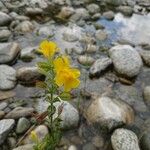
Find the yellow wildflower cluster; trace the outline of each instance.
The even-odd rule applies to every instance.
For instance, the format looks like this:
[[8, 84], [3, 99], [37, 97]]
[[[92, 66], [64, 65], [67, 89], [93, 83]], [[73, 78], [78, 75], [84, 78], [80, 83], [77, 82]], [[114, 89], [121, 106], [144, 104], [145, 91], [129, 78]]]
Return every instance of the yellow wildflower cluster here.
[[[80, 80], [78, 79], [80, 75], [80, 71], [77, 69], [71, 67], [69, 58], [66, 56], [60, 56], [54, 59], [53, 58], [54, 70], [56, 74], [55, 79], [56, 84], [60, 87], [63, 86], [65, 91], [68, 92], [72, 89], [78, 87], [80, 83]], [[40, 45], [40, 49], [39, 51], [47, 58], [52, 58], [54, 55], [59, 49], [56, 43], [50, 41], [44, 40]]]

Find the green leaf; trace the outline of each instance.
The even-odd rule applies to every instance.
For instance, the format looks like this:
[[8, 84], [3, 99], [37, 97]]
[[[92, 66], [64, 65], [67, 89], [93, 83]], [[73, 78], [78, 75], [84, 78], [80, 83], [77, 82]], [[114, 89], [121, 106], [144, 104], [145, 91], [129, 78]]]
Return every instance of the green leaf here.
[[66, 92], [62, 92], [59, 97], [63, 100], [67, 101], [71, 99], [71, 97], [70, 93]]

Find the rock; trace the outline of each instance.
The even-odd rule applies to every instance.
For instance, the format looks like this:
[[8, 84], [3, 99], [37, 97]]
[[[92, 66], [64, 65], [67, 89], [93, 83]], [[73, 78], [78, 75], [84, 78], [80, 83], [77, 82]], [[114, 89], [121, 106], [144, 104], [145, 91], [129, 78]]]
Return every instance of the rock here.
[[102, 148], [103, 147], [105, 143], [104, 142], [104, 138], [100, 136], [96, 136], [92, 138], [92, 142], [94, 146], [98, 148]]
[[6, 24], [6, 26], [10, 24], [12, 20], [12, 18], [10, 16], [3, 12], [0, 12], [0, 19], [1, 17], [0, 22], [0, 26], [5, 26]]
[[150, 139], [150, 131], [146, 133], [142, 136], [142, 137], [140, 141], [140, 143], [142, 150], [150, 150], [150, 141], [149, 143]]
[[124, 102], [120, 100], [111, 98], [106, 96], [102, 96], [95, 99], [89, 106], [85, 112], [85, 116], [87, 120], [91, 123], [98, 123], [102, 128], [107, 130], [110, 131], [115, 128], [120, 126], [121, 125], [125, 124], [129, 124], [133, 122], [134, 120], [134, 112], [132, 108], [127, 104]]
[[[63, 102], [63, 110], [60, 116], [61, 120], [62, 120], [61, 125], [62, 129], [71, 129], [75, 127], [77, 127], [79, 120], [79, 113], [77, 109], [73, 107], [70, 103], [65, 101], [63, 101], [55, 103], [56, 110], [57, 110], [54, 116], [54, 119], [57, 115], [57, 114], [59, 106], [61, 106]], [[42, 99], [39, 99], [37, 104], [35, 106], [36, 110], [40, 113], [47, 110], [48, 104], [47, 102]]]
[[101, 18], [101, 14], [99, 13], [94, 14], [91, 18], [91, 19], [96, 20], [100, 19]]
[[9, 104], [5, 102], [1, 102], [0, 105], [0, 110], [4, 110], [8, 105]]
[[27, 145], [20, 146], [16, 148], [12, 149], [15, 150], [33, 150], [33, 144], [25, 144]]
[[146, 65], [150, 66], [150, 51], [146, 50], [142, 50], [140, 53], [142, 58], [144, 61]]
[[8, 90], [14, 88], [16, 84], [16, 70], [9, 66], [5, 65], [0, 65], [0, 84], [1, 82], [0, 86], [0, 90]]
[[97, 30], [95, 34], [96, 39], [100, 41], [102, 41], [106, 40], [108, 35], [107, 34], [105, 31], [101, 30]]
[[20, 32], [18, 33], [23, 33], [32, 32], [34, 28], [33, 24], [29, 21], [24, 21], [22, 22], [16, 26], [15, 31]]
[[113, 20], [115, 16], [114, 12], [112, 11], [108, 11], [103, 13], [103, 17], [107, 19], [108, 20]]
[[11, 98], [15, 96], [15, 92], [13, 91], [0, 91], [0, 100], [3, 100]]
[[97, 46], [92, 44], [88, 44], [86, 48], [86, 53], [95, 53], [98, 49], [98, 47]]
[[97, 149], [92, 143], [88, 143], [84, 145], [82, 149], [83, 150], [96, 150]]
[[100, 58], [94, 62], [94, 63], [91, 67], [89, 73], [90, 77], [95, 77], [95, 76], [99, 77], [100, 74], [104, 72], [102, 71], [104, 71], [112, 64], [112, 60], [110, 58], [106, 57], [102, 57]]
[[73, 14], [70, 18], [71, 21], [76, 22], [80, 20], [86, 20], [90, 18], [90, 16], [88, 12], [85, 8], [78, 8], [75, 10], [75, 14]]
[[91, 56], [82, 55], [78, 57], [78, 62], [83, 65], [88, 66], [92, 65], [94, 62], [95, 61], [94, 58], [90, 57]]
[[75, 13], [74, 8], [70, 7], [62, 7], [60, 13], [56, 16], [59, 18], [63, 20], [67, 19], [73, 15]]
[[97, 4], [93, 3], [91, 5], [90, 3], [87, 7], [88, 12], [92, 15], [98, 13], [99, 13], [100, 9], [100, 8]]
[[13, 128], [15, 124], [15, 121], [12, 119], [2, 119], [4, 120], [0, 120], [0, 144], [2, 144], [5, 140], [7, 137], [7, 136]]
[[9, 30], [5, 29], [1, 30], [0, 31], [0, 42], [3, 42], [8, 40], [11, 35], [11, 32]]
[[30, 125], [30, 123], [28, 119], [22, 117], [22, 118], [19, 119], [17, 124], [16, 131], [17, 134], [21, 134], [25, 132], [29, 129]]
[[145, 101], [148, 105], [149, 107], [150, 105], [150, 86], [146, 86], [144, 89], [144, 93], [143, 91], [144, 95], [144, 99]]
[[9, 118], [13, 119], [17, 119], [21, 117], [24, 117], [31, 116], [34, 111], [34, 109], [32, 108], [18, 107], [16, 107], [16, 108], [9, 112], [5, 117], [6, 118], [7, 118], [11, 119]]
[[76, 146], [72, 145], [70, 146], [69, 146], [68, 150], [77, 150]]
[[29, 0], [28, 3], [29, 6], [34, 8], [38, 7], [36, 8], [46, 9], [48, 6], [47, 0]]
[[39, 71], [37, 67], [23, 67], [17, 70], [17, 79], [18, 79], [20, 83], [25, 84], [35, 84], [37, 80], [41, 80], [43, 76]]
[[113, 47], [109, 50], [109, 54], [113, 62], [115, 70], [120, 74], [128, 77], [133, 77], [137, 75], [140, 71], [142, 67], [142, 62], [141, 58], [139, 54], [135, 49], [128, 45], [118, 45]]
[[40, 8], [32, 8], [28, 7], [26, 8], [25, 9], [25, 14], [29, 16], [34, 16], [43, 14], [43, 10]]
[[[36, 134], [39, 140], [39, 141], [43, 141], [41, 140], [49, 133], [48, 128], [44, 125], [40, 125], [38, 126], [33, 130]], [[29, 134], [23, 141], [24, 144], [33, 144], [34, 142], [31, 138]]]
[[97, 30], [106, 28], [103, 26], [103, 25], [98, 22], [97, 22], [93, 24], [96, 29]]
[[20, 48], [18, 44], [19, 43], [11, 42], [9, 43], [0, 43], [0, 64], [10, 64], [15, 62], [17, 58], [20, 53]]
[[118, 6], [122, 4], [123, 2], [123, 0], [105, 0], [106, 3], [110, 5]]
[[121, 128], [122, 129], [119, 129], [115, 130], [111, 137], [111, 141], [113, 149], [116, 150], [140, 150], [138, 142], [138, 139], [135, 133], [129, 130]]
[[38, 35], [43, 36], [49, 37], [53, 37], [54, 36], [54, 32], [52, 28], [51, 30], [51, 27], [47, 26], [44, 26], [40, 28], [38, 32]]
[[0, 119], [2, 119], [4, 117], [5, 113], [5, 112], [0, 110]]
[[76, 36], [73, 32], [72, 34], [68, 29], [68, 33], [67, 31], [63, 33], [63, 39], [68, 42], [74, 42], [78, 40], [77, 34]]
[[17, 142], [15, 138], [13, 137], [9, 137], [7, 138], [7, 142], [8, 144], [10, 149], [12, 149], [16, 147]]
[[117, 8], [118, 10], [119, 11], [125, 15], [126, 16], [131, 16], [133, 13], [133, 8], [129, 6], [120, 6]]

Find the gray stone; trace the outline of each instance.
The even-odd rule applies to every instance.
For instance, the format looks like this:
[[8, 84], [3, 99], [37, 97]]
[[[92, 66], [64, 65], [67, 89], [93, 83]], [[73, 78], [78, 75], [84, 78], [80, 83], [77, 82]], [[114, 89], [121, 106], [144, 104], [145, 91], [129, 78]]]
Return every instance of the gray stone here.
[[8, 144], [10, 149], [12, 149], [16, 147], [17, 142], [15, 138], [13, 137], [9, 137], [7, 138], [7, 142]]
[[8, 90], [14, 88], [16, 84], [16, 70], [9, 66], [5, 65], [0, 65], [0, 89], [3, 90]]
[[123, 124], [129, 124], [133, 122], [134, 120], [134, 112], [132, 108], [127, 104], [124, 102], [120, 100], [112, 98], [106, 96], [102, 96], [95, 99], [88, 107], [85, 111], [85, 116], [87, 120], [91, 123], [97, 123], [102, 127], [108, 131], [110, 131], [115, 128]]
[[20, 53], [20, 48], [18, 44], [19, 43], [11, 42], [9, 43], [1, 43], [0, 46], [0, 64], [3, 64], [12, 63], [16, 61], [17, 57]]
[[44, 9], [48, 7], [48, 5], [47, 0], [28, 0], [28, 5], [33, 7], [34, 8], [38, 7], [39, 8]]
[[78, 8], [75, 10], [75, 14], [73, 14], [70, 18], [70, 20], [75, 22], [81, 20], [85, 20], [90, 18], [90, 16], [88, 12], [85, 8]]
[[123, 0], [105, 0], [106, 3], [111, 5], [118, 6], [122, 4], [123, 2]]
[[96, 76], [98, 76], [104, 71], [112, 64], [112, 60], [110, 58], [106, 57], [101, 57], [103, 58], [100, 58], [94, 62], [94, 63], [91, 67], [89, 73], [91, 77]]
[[9, 104], [5, 102], [1, 102], [0, 105], [0, 110], [4, 110], [8, 105]]
[[117, 8], [118, 10], [119, 11], [125, 15], [126, 16], [131, 16], [133, 13], [133, 8], [129, 6], [120, 6]]
[[146, 133], [142, 136], [142, 137], [140, 141], [140, 143], [142, 150], [150, 150], [150, 131]]
[[82, 55], [78, 57], [78, 62], [83, 65], [88, 66], [92, 65], [94, 62], [95, 61], [94, 58], [93, 58], [90, 56]]
[[18, 107], [16, 107], [16, 108], [9, 112], [5, 117], [6, 118], [17, 119], [21, 117], [31, 116], [34, 111], [34, 109], [32, 108]]
[[146, 86], [144, 89], [144, 93], [143, 91], [144, 95], [144, 99], [145, 101], [148, 105], [149, 107], [150, 105], [150, 86]]
[[129, 77], [133, 77], [139, 74], [140, 71], [142, 67], [142, 62], [141, 58], [139, 54], [135, 49], [128, 45], [118, 45], [113, 47], [109, 50], [109, 54], [113, 62], [115, 69], [119, 74]]
[[43, 14], [44, 11], [40, 8], [32, 8], [28, 7], [26, 8], [25, 9], [25, 14], [31, 16], [39, 15]]
[[33, 146], [35, 145], [31, 144], [25, 144], [27, 145], [20, 146], [16, 148], [12, 149], [15, 150], [33, 150]]
[[25, 132], [29, 129], [30, 125], [30, 123], [28, 119], [24, 118], [20, 118], [18, 121], [16, 129], [16, 133], [21, 134]]
[[77, 34], [76, 36], [75, 34], [68, 31], [67, 33], [67, 31], [63, 33], [63, 39], [68, 42], [74, 42], [78, 40]]
[[10, 25], [8, 24], [10, 24], [12, 20], [10, 16], [3, 12], [0, 12], [0, 26]]
[[113, 20], [115, 16], [114, 12], [112, 11], [108, 11], [103, 13], [103, 17], [109, 20]]
[[144, 61], [146, 65], [150, 66], [150, 51], [146, 50], [142, 50], [140, 53], [142, 58]]
[[100, 9], [100, 8], [97, 4], [91, 3], [93, 4], [89, 4], [87, 7], [88, 12], [93, 15], [94, 14], [99, 13]]
[[92, 143], [88, 143], [84, 145], [82, 149], [83, 150], [96, 150], [97, 149]]
[[[39, 141], [43, 141], [41, 140], [49, 133], [48, 128], [44, 125], [40, 125], [38, 126], [33, 130], [36, 134], [39, 140]], [[30, 135], [28, 135], [23, 141], [24, 144], [34, 144], [34, 141], [32, 140]]]
[[7, 137], [7, 136], [13, 128], [15, 124], [15, 121], [12, 119], [2, 119], [4, 120], [0, 120], [0, 144], [2, 144], [5, 140]]
[[70, 7], [62, 7], [60, 13], [56, 16], [59, 18], [63, 20], [67, 19], [72, 16], [75, 12], [74, 8]]
[[111, 137], [111, 141], [113, 149], [116, 150], [140, 150], [138, 142], [138, 139], [135, 133], [129, 130], [125, 129], [121, 128], [123, 129], [119, 129], [115, 130]]
[[0, 110], [0, 119], [2, 119], [4, 117], [5, 113], [5, 112]]
[[99, 13], [94, 14], [91, 18], [94, 20], [97, 20], [101, 18], [101, 14]]
[[24, 21], [19, 24], [18, 25], [17, 27], [16, 25], [15, 31], [20, 32], [18, 33], [23, 33], [32, 32], [34, 28], [33, 24], [29, 21]]
[[41, 79], [42, 77], [42, 75], [39, 71], [37, 67], [23, 67], [17, 70], [17, 79], [18, 79], [20, 83], [25, 84], [34, 84], [36, 81]]
[[68, 149], [69, 150], [77, 150], [76, 146], [72, 145], [70, 145]]
[[52, 28], [51, 30], [51, 27], [47, 26], [44, 26], [40, 28], [38, 32], [38, 35], [43, 36], [49, 37], [53, 37], [54, 36], [54, 32]]
[[98, 49], [98, 47], [97, 46], [92, 44], [88, 44], [86, 48], [86, 53], [95, 53]]
[[100, 41], [102, 41], [106, 40], [108, 35], [107, 34], [105, 31], [101, 30], [97, 30], [95, 34], [96, 39]]
[[11, 32], [9, 30], [5, 29], [1, 30], [0, 31], [0, 41], [3, 42], [8, 40], [11, 35]]

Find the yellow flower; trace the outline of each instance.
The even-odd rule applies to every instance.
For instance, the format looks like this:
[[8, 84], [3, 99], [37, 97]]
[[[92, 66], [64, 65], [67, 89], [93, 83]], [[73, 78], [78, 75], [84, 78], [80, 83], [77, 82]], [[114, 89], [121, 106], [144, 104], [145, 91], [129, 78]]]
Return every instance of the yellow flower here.
[[81, 81], [77, 78], [81, 75], [80, 74], [79, 70], [75, 69], [70, 69], [72, 68], [68, 69], [66, 68], [64, 69], [63, 69], [58, 72], [57, 73], [55, 79], [56, 84], [59, 86], [64, 86], [64, 91], [69, 92], [71, 89], [76, 88], [79, 86], [80, 82]]
[[45, 40], [43, 41], [42, 41], [39, 47], [39, 52], [40, 52], [47, 58], [48, 58], [52, 57], [55, 53], [56, 52], [60, 49], [58, 48], [56, 43], [51, 41]]
[[70, 61], [68, 57], [66, 56], [62, 56], [57, 58], [54, 60], [54, 68], [56, 72], [60, 72], [59, 71], [64, 69], [65, 68], [70, 68]]
[[35, 131], [32, 131], [30, 135], [30, 139], [31, 138], [33, 142], [38, 143], [39, 139], [38, 141], [38, 137]]

